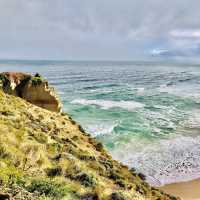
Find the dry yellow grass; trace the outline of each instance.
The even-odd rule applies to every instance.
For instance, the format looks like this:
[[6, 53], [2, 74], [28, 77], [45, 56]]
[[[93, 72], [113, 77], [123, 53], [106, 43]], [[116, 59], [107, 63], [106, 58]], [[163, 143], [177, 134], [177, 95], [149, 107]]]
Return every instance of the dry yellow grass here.
[[[165, 194], [159, 190], [151, 187], [133, 171], [129, 171], [127, 167], [112, 159], [110, 155], [105, 151], [102, 145], [83, 130], [80, 125], [75, 122], [67, 115], [54, 113], [35, 106], [19, 98], [7, 95], [0, 90], [0, 178], [2, 184], [1, 189], [8, 193], [8, 188], [14, 184], [18, 186], [20, 190], [24, 190], [24, 194], [32, 196], [29, 198], [28, 196], [21, 198], [28, 199], [88, 199], [111, 200], [174, 200], [177, 199]], [[54, 193], [50, 190], [53, 188], [57, 189]], [[11, 176], [14, 180], [9, 180]]]

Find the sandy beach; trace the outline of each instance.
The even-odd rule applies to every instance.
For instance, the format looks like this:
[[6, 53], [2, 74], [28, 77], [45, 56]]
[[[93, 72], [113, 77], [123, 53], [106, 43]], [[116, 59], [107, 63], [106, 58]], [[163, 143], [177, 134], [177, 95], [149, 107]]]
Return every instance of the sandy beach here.
[[167, 193], [180, 197], [184, 200], [200, 200], [200, 179], [199, 179], [191, 181], [179, 183], [171, 184], [161, 187], [161, 189]]

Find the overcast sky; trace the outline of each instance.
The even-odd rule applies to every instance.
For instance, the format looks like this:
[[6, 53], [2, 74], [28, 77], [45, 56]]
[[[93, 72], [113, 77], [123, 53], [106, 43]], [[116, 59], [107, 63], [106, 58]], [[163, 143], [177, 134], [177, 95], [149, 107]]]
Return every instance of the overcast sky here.
[[91, 60], [98, 59], [113, 60], [117, 59], [122, 60], [126, 60], [139, 59], [149, 57], [198, 57], [200, 53], [200, 0], [0, 0], [0, 58], [37, 59], [56, 59]]

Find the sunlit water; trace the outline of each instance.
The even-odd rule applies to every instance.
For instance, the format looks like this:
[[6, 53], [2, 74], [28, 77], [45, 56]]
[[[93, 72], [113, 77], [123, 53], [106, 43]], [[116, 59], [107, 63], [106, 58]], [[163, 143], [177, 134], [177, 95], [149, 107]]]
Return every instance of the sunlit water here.
[[114, 158], [146, 174], [149, 182], [154, 185], [160, 185], [173, 182], [188, 180], [200, 177], [200, 66], [194, 65], [173, 64], [132, 62], [46, 62], [42, 61], [32, 62], [25, 62], [19, 61], [9, 62], [3, 61], [0, 65], [1, 71], [21, 71], [34, 73], [38, 72], [48, 79], [51, 84], [56, 87], [64, 105], [64, 110], [72, 115], [87, 131], [95, 136], [102, 141]]

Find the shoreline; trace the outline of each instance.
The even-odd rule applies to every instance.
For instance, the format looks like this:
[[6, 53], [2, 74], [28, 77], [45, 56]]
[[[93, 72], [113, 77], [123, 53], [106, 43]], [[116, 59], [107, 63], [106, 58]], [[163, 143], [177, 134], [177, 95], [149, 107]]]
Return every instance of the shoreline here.
[[167, 185], [160, 187], [158, 188], [169, 194], [172, 195], [179, 197], [183, 200], [200, 200], [200, 178], [191, 181], [175, 183]]

